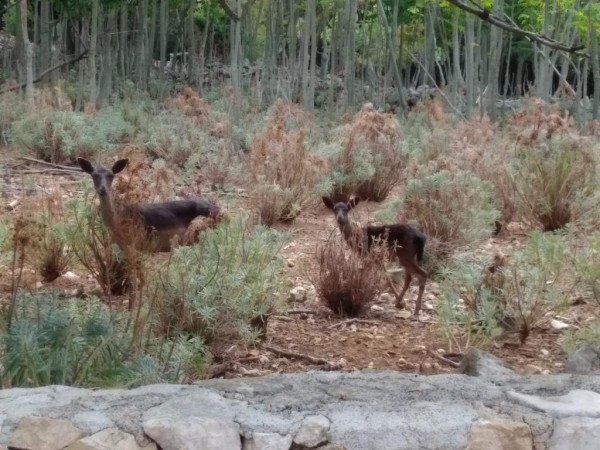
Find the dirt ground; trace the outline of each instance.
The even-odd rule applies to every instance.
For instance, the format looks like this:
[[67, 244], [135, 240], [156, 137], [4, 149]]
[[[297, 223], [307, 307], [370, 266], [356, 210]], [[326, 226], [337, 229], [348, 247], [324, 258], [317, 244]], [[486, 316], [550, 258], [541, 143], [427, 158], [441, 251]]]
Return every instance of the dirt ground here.
[[[445, 339], [436, 326], [437, 318], [434, 307], [438, 293], [436, 282], [429, 281], [425, 291], [423, 311], [419, 322], [412, 320], [407, 312], [394, 308], [392, 296], [376, 301], [369, 312], [358, 321], [349, 321], [333, 314], [319, 302], [309, 278], [309, 273], [315, 273], [316, 263], [315, 254], [318, 243], [325, 241], [336, 229], [334, 218], [330, 211], [321, 204], [312, 211], [306, 212], [290, 225], [280, 225], [275, 228], [289, 232], [293, 238], [283, 247], [282, 254], [286, 262], [284, 270], [292, 285], [305, 287], [307, 294], [306, 301], [299, 303], [289, 303], [285, 309], [269, 318], [266, 342], [250, 349], [234, 345], [226, 348], [214, 348], [213, 376], [254, 376], [277, 372], [296, 372], [314, 369], [353, 370], [368, 368], [432, 374], [456, 372], [461, 350]], [[68, 174], [45, 172], [42, 166], [28, 163], [5, 154], [0, 162], [6, 171], [2, 174], [2, 215], [17, 213], [26, 196], [42, 195], [52, 189], [60, 189], [66, 198], [77, 194], [78, 182], [83, 179], [83, 173]], [[559, 344], [560, 334], [548, 326], [534, 330], [524, 345], [520, 345], [516, 335], [504, 337], [485, 349], [524, 373], [552, 373], [562, 370], [566, 356]], [[68, 296], [92, 289], [96, 286], [81, 268], [74, 267], [71, 271], [48, 285], [43, 285], [33, 271], [26, 271], [25, 284], [32, 289], [45, 289], [50, 286], [63, 290]], [[499, 249], [508, 254], [525, 241], [525, 233], [516, 223], [511, 225], [483, 245], [482, 250], [490, 252]], [[578, 301], [562, 319], [574, 327], [590, 318], [590, 307]], [[363, 223], [379, 208], [375, 203], [366, 202], [359, 205], [353, 215], [354, 220]], [[10, 291], [10, 269], [5, 266], [0, 268], [0, 296], [6, 299]], [[409, 313], [413, 310], [418, 287], [413, 286], [406, 297]], [[382, 292], [387, 292], [387, 286], [382, 286]], [[36, 173], [24, 173], [33, 169]]]

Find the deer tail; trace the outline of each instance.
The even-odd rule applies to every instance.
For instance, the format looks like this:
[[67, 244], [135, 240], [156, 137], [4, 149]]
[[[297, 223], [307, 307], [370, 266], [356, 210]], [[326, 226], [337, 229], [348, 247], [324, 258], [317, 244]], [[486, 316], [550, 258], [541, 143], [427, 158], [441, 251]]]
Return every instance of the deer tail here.
[[424, 235], [416, 235], [414, 241], [414, 245], [415, 245], [417, 261], [422, 264], [424, 257], [424, 253], [426, 241], [426, 236]]

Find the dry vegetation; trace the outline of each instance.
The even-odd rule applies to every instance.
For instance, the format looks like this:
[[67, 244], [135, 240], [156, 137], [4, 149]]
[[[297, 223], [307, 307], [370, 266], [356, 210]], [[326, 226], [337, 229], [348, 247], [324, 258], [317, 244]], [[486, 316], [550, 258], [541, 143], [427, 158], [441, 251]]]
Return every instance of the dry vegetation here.
[[[402, 120], [367, 105], [328, 130], [320, 125], [327, 122], [290, 103], [277, 100], [263, 118], [250, 113], [235, 128], [227, 118], [228, 99], [216, 106], [186, 87], [180, 94], [159, 104], [115, 104], [107, 111], [72, 112], [59, 92], [37, 94], [38, 109], [31, 113], [13, 98], [10, 109], [23, 108], [22, 118], [2, 110], [0, 127], [11, 132], [11, 146], [1, 161], [8, 176], [5, 187], [15, 204], [5, 208], [0, 222], [1, 286], [2, 381], [8, 385], [36, 385], [62, 381], [82, 385], [131, 385], [162, 381], [189, 381], [197, 377], [255, 375], [275, 371], [293, 371], [324, 364], [346, 370], [369, 367], [436, 372], [455, 370], [440, 355], [460, 354], [471, 345], [482, 346], [526, 370], [559, 371], [566, 352], [587, 341], [597, 345], [600, 275], [598, 225], [598, 147], [594, 125], [581, 132], [565, 113], [534, 99], [502, 123], [494, 124], [484, 117], [461, 121], [446, 112], [439, 100], [427, 100]], [[121, 157], [129, 158], [129, 166], [113, 183], [117, 205], [205, 195], [225, 209], [225, 217], [194, 221], [181, 247], [170, 254], [139, 255], [135, 268], [139, 301], [129, 313], [126, 294], [132, 280], [123, 257], [100, 222], [89, 182], [80, 173], [23, 165], [17, 152], [65, 165], [80, 155], [107, 164]], [[383, 277], [384, 256], [375, 251], [361, 257], [344, 243], [331, 214], [320, 205], [321, 194], [345, 201], [355, 194], [368, 200], [353, 213], [359, 222], [412, 222], [427, 234], [426, 265], [432, 274], [426, 288], [424, 314], [420, 324], [407, 319], [407, 311], [396, 310]], [[71, 350], [73, 361], [90, 360], [89, 371], [75, 373], [69, 359], [61, 359], [61, 378], [23, 368], [18, 347], [35, 334], [33, 353], [48, 364], [57, 345]], [[560, 333], [550, 327], [550, 320], [565, 322], [568, 328]], [[287, 298], [292, 285], [304, 293]], [[55, 187], [40, 196], [42, 182]], [[405, 299], [415, 301], [416, 289], [411, 288]]]

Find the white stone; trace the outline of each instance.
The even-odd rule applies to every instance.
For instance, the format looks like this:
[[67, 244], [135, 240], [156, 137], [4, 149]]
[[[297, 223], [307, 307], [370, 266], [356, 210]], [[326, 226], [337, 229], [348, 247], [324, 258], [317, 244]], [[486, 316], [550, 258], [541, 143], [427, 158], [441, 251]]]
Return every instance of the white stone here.
[[31, 450], [59, 450], [64, 448], [76, 441], [85, 436], [83, 432], [74, 426], [71, 421], [31, 416], [22, 419], [13, 433], [10, 440], [9, 447]]
[[600, 419], [595, 419], [584, 417], [569, 417], [554, 421], [554, 430], [549, 445], [548, 450], [596, 450], [600, 441]]
[[140, 447], [137, 443], [134, 436], [124, 432], [116, 428], [108, 428], [93, 435], [84, 438], [68, 446], [66, 450], [143, 450], [156, 450], [156, 444], [153, 443], [144, 447]]
[[206, 417], [197, 417], [193, 416], [184, 418], [166, 417], [147, 420], [143, 424], [144, 432], [151, 438], [164, 450], [241, 450], [241, 440], [239, 432], [239, 426], [234, 422]]
[[384, 311], [384, 308], [382, 306], [373, 304], [370, 309], [374, 312], [380, 312]]
[[550, 325], [554, 330], [559, 331], [563, 330], [564, 329], [569, 328], [569, 326], [568, 324], [564, 322], [559, 320], [554, 319], [550, 321]]
[[324, 415], [313, 415], [305, 418], [302, 423], [299, 430], [293, 440], [296, 444], [310, 448], [328, 442], [327, 433], [330, 427], [330, 421]]
[[470, 431], [469, 440], [467, 450], [531, 450], [533, 447], [533, 439], [531, 430], [526, 423], [497, 418], [492, 420], [480, 419], [473, 424]]
[[260, 433], [254, 432], [251, 438], [246, 440], [243, 445], [243, 450], [289, 450], [292, 444], [292, 438], [289, 434], [284, 436], [276, 433]]
[[305, 302], [307, 298], [307, 292], [305, 288], [301, 286], [296, 286], [290, 290], [289, 298], [290, 302], [301, 303]]
[[561, 396], [547, 397], [543, 397], [518, 393], [510, 390], [507, 395], [520, 403], [539, 411], [543, 411], [557, 417], [562, 417], [575, 416], [600, 417], [600, 394], [592, 391], [582, 390], [571, 390], [568, 394]]

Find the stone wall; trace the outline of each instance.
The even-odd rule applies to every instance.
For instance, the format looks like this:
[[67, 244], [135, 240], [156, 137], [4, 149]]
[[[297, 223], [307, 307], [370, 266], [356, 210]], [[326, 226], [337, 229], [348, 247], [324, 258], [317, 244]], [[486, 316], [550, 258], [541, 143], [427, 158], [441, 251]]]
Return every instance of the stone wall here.
[[130, 390], [90, 390], [58, 386], [30, 389], [0, 390], [0, 448], [53, 450], [132, 449], [215, 449], [277, 450], [317, 448], [324, 449], [445, 449], [495, 450], [546, 449], [561, 450], [598, 448], [600, 440], [600, 376], [556, 375], [477, 377], [462, 375], [444, 375], [426, 376], [388, 372], [361, 371], [352, 373], [318, 372], [227, 380], [211, 380], [192, 385], [153, 385]]

